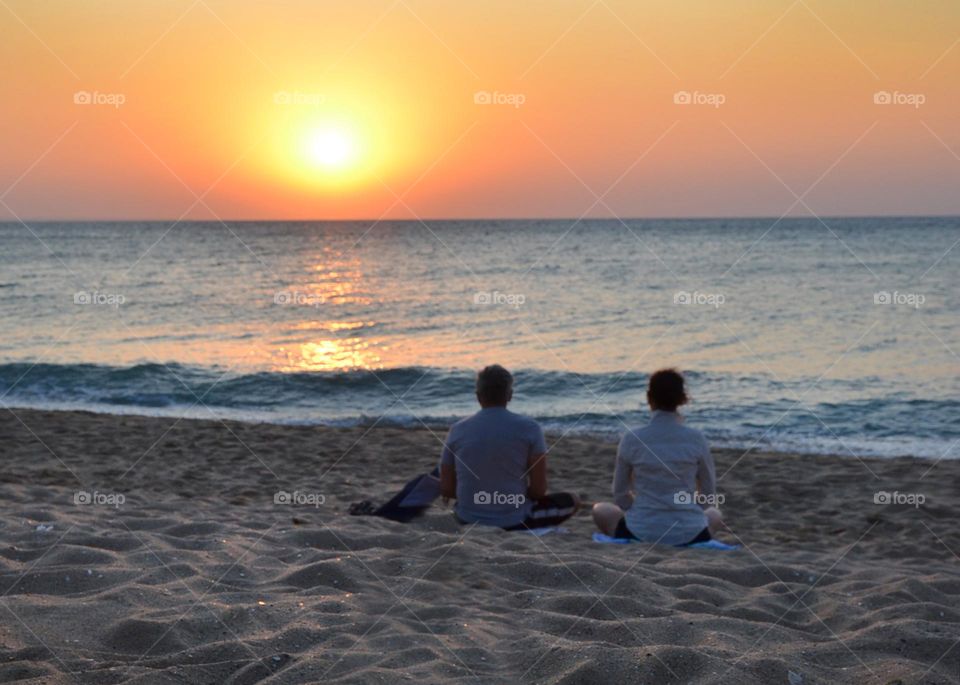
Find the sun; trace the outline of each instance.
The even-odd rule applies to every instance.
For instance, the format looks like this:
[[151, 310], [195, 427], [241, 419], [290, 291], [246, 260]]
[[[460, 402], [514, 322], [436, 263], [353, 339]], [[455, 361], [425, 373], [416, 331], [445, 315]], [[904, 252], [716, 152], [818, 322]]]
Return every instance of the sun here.
[[344, 171], [355, 165], [358, 159], [358, 141], [352, 131], [342, 127], [325, 127], [311, 130], [307, 133], [304, 143], [304, 152], [307, 159], [312, 165], [330, 172]]
[[394, 142], [388, 145], [382, 107], [358, 106], [330, 110], [320, 107], [279, 107], [265, 123], [269, 130], [258, 149], [262, 154], [264, 173], [287, 184], [301, 188], [310, 194], [327, 195], [337, 194], [346, 195], [355, 193], [396, 165], [398, 147]]

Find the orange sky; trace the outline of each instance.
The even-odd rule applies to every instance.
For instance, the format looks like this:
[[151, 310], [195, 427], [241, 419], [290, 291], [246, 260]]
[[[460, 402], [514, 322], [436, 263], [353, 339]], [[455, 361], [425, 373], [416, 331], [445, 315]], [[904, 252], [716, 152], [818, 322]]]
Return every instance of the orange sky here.
[[[347, 2], [222, 0], [1, 0], [0, 5], [0, 117], [0, 220], [57, 218], [78, 219], [294, 219], [597, 216], [702, 216], [960, 213], [960, 2], [854, 2], [837, 0], [567, 1], [352, 0]], [[477, 92], [489, 92], [500, 103], [476, 104]], [[876, 93], [891, 93], [892, 104], [875, 104]], [[684, 91], [697, 103], [678, 105]]]

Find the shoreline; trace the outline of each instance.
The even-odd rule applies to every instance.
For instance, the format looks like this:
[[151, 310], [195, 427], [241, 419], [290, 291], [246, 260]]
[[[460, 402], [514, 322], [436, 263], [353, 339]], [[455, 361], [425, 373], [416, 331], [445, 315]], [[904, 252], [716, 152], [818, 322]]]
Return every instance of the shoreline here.
[[[566, 523], [567, 532], [538, 537], [458, 524], [441, 504], [410, 525], [347, 515], [347, 506], [360, 499], [384, 500], [411, 477], [435, 465], [443, 436], [422, 428], [333, 428], [25, 410], [0, 412], [0, 439], [7, 466], [0, 473], [0, 593], [13, 618], [0, 628], [0, 680], [18, 677], [29, 683], [208, 682], [393, 682], [406, 679], [481, 683], [698, 682], [786, 683], [791, 671], [815, 683], [950, 683], [955, 678], [960, 615], [959, 462], [907, 458], [877, 459], [715, 450], [719, 482], [730, 532], [717, 537], [744, 545], [738, 552], [686, 550], [657, 545], [595, 545], [588, 510]], [[587, 503], [608, 498], [616, 445], [577, 436], [550, 435], [550, 489], [578, 491]], [[297, 506], [273, 504], [277, 490], [323, 494], [323, 504]], [[877, 491], [924, 494], [922, 505], [875, 504]], [[75, 504], [78, 490], [103, 496], [99, 502]]]
[[[396, 418], [370, 416], [365, 419], [331, 419], [326, 421], [298, 420], [272, 420], [268, 418], [256, 417], [245, 418], [231, 417], [190, 416], [175, 410], [169, 413], [146, 413], [138, 407], [131, 407], [129, 411], [119, 411], [115, 408], [94, 409], [68, 406], [64, 407], [48, 407], [5, 405], [1, 408], [18, 413], [43, 414], [73, 414], [100, 417], [127, 418], [180, 422], [184, 421], [209, 422], [220, 424], [255, 425], [282, 428], [315, 428], [323, 430], [365, 430], [369, 428], [387, 428], [399, 430], [426, 430], [436, 432], [443, 437], [452, 422], [418, 422], [414, 425], [404, 425]], [[851, 450], [828, 452], [773, 448], [757, 445], [755, 440], [746, 448], [737, 443], [729, 444], [714, 438], [710, 443], [713, 451], [772, 454], [862, 460], [894, 461], [904, 459], [935, 463], [942, 461], [960, 461], [960, 457], [930, 456], [911, 454], [897, 454], [889, 456], [874, 454], [856, 455]], [[617, 445], [623, 431], [581, 431], [567, 433], [561, 430], [546, 428], [545, 432], [548, 442], [564, 435]]]

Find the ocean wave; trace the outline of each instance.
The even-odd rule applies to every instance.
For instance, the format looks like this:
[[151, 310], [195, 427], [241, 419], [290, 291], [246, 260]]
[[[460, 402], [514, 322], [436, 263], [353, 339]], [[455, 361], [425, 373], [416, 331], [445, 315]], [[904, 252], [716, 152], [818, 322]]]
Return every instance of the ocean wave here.
[[[440, 429], [476, 410], [473, 388], [473, 370], [408, 367], [369, 370], [236, 373], [226, 369], [179, 364], [144, 363], [126, 367], [89, 364], [19, 363], [0, 364], [0, 402], [9, 407], [47, 409], [311, 425], [350, 426], [372, 424]], [[813, 404], [797, 404], [794, 385], [766, 377], [749, 377], [690, 371], [687, 375], [697, 400], [686, 411], [692, 424], [704, 430], [714, 445], [849, 456], [911, 456], [937, 458], [960, 458], [952, 449], [960, 440], [960, 401], [905, 397], [891, 388], [889, 394]], [[515, 408], [537, 419], [552, 435], [592, 435], [614, 440], [628, 426], [642, 425], [648, 415], [642, 404], [647, 375], [639, 372], [580, 374], [562, 371], [519, 370], [516, 374]], [[835, 380], [834, 391], [851, 393], [859, 384]]]

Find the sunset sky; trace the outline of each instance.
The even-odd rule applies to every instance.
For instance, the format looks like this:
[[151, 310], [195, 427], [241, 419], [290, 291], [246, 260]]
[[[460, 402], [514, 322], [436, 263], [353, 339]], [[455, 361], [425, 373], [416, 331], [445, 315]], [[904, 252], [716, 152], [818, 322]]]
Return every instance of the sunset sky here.
[[608, 0], [480, 1], [424, 0], [352, 0], [348, 2], [221, 0], [0, 0], [2, 121], [0, 129], [0, 219], [347, 219], [351, 218], [743, 216], [747, 215], [960, 214], [960, 3], [950, 0], [915, 3], [806, 0], [659, 2]]

